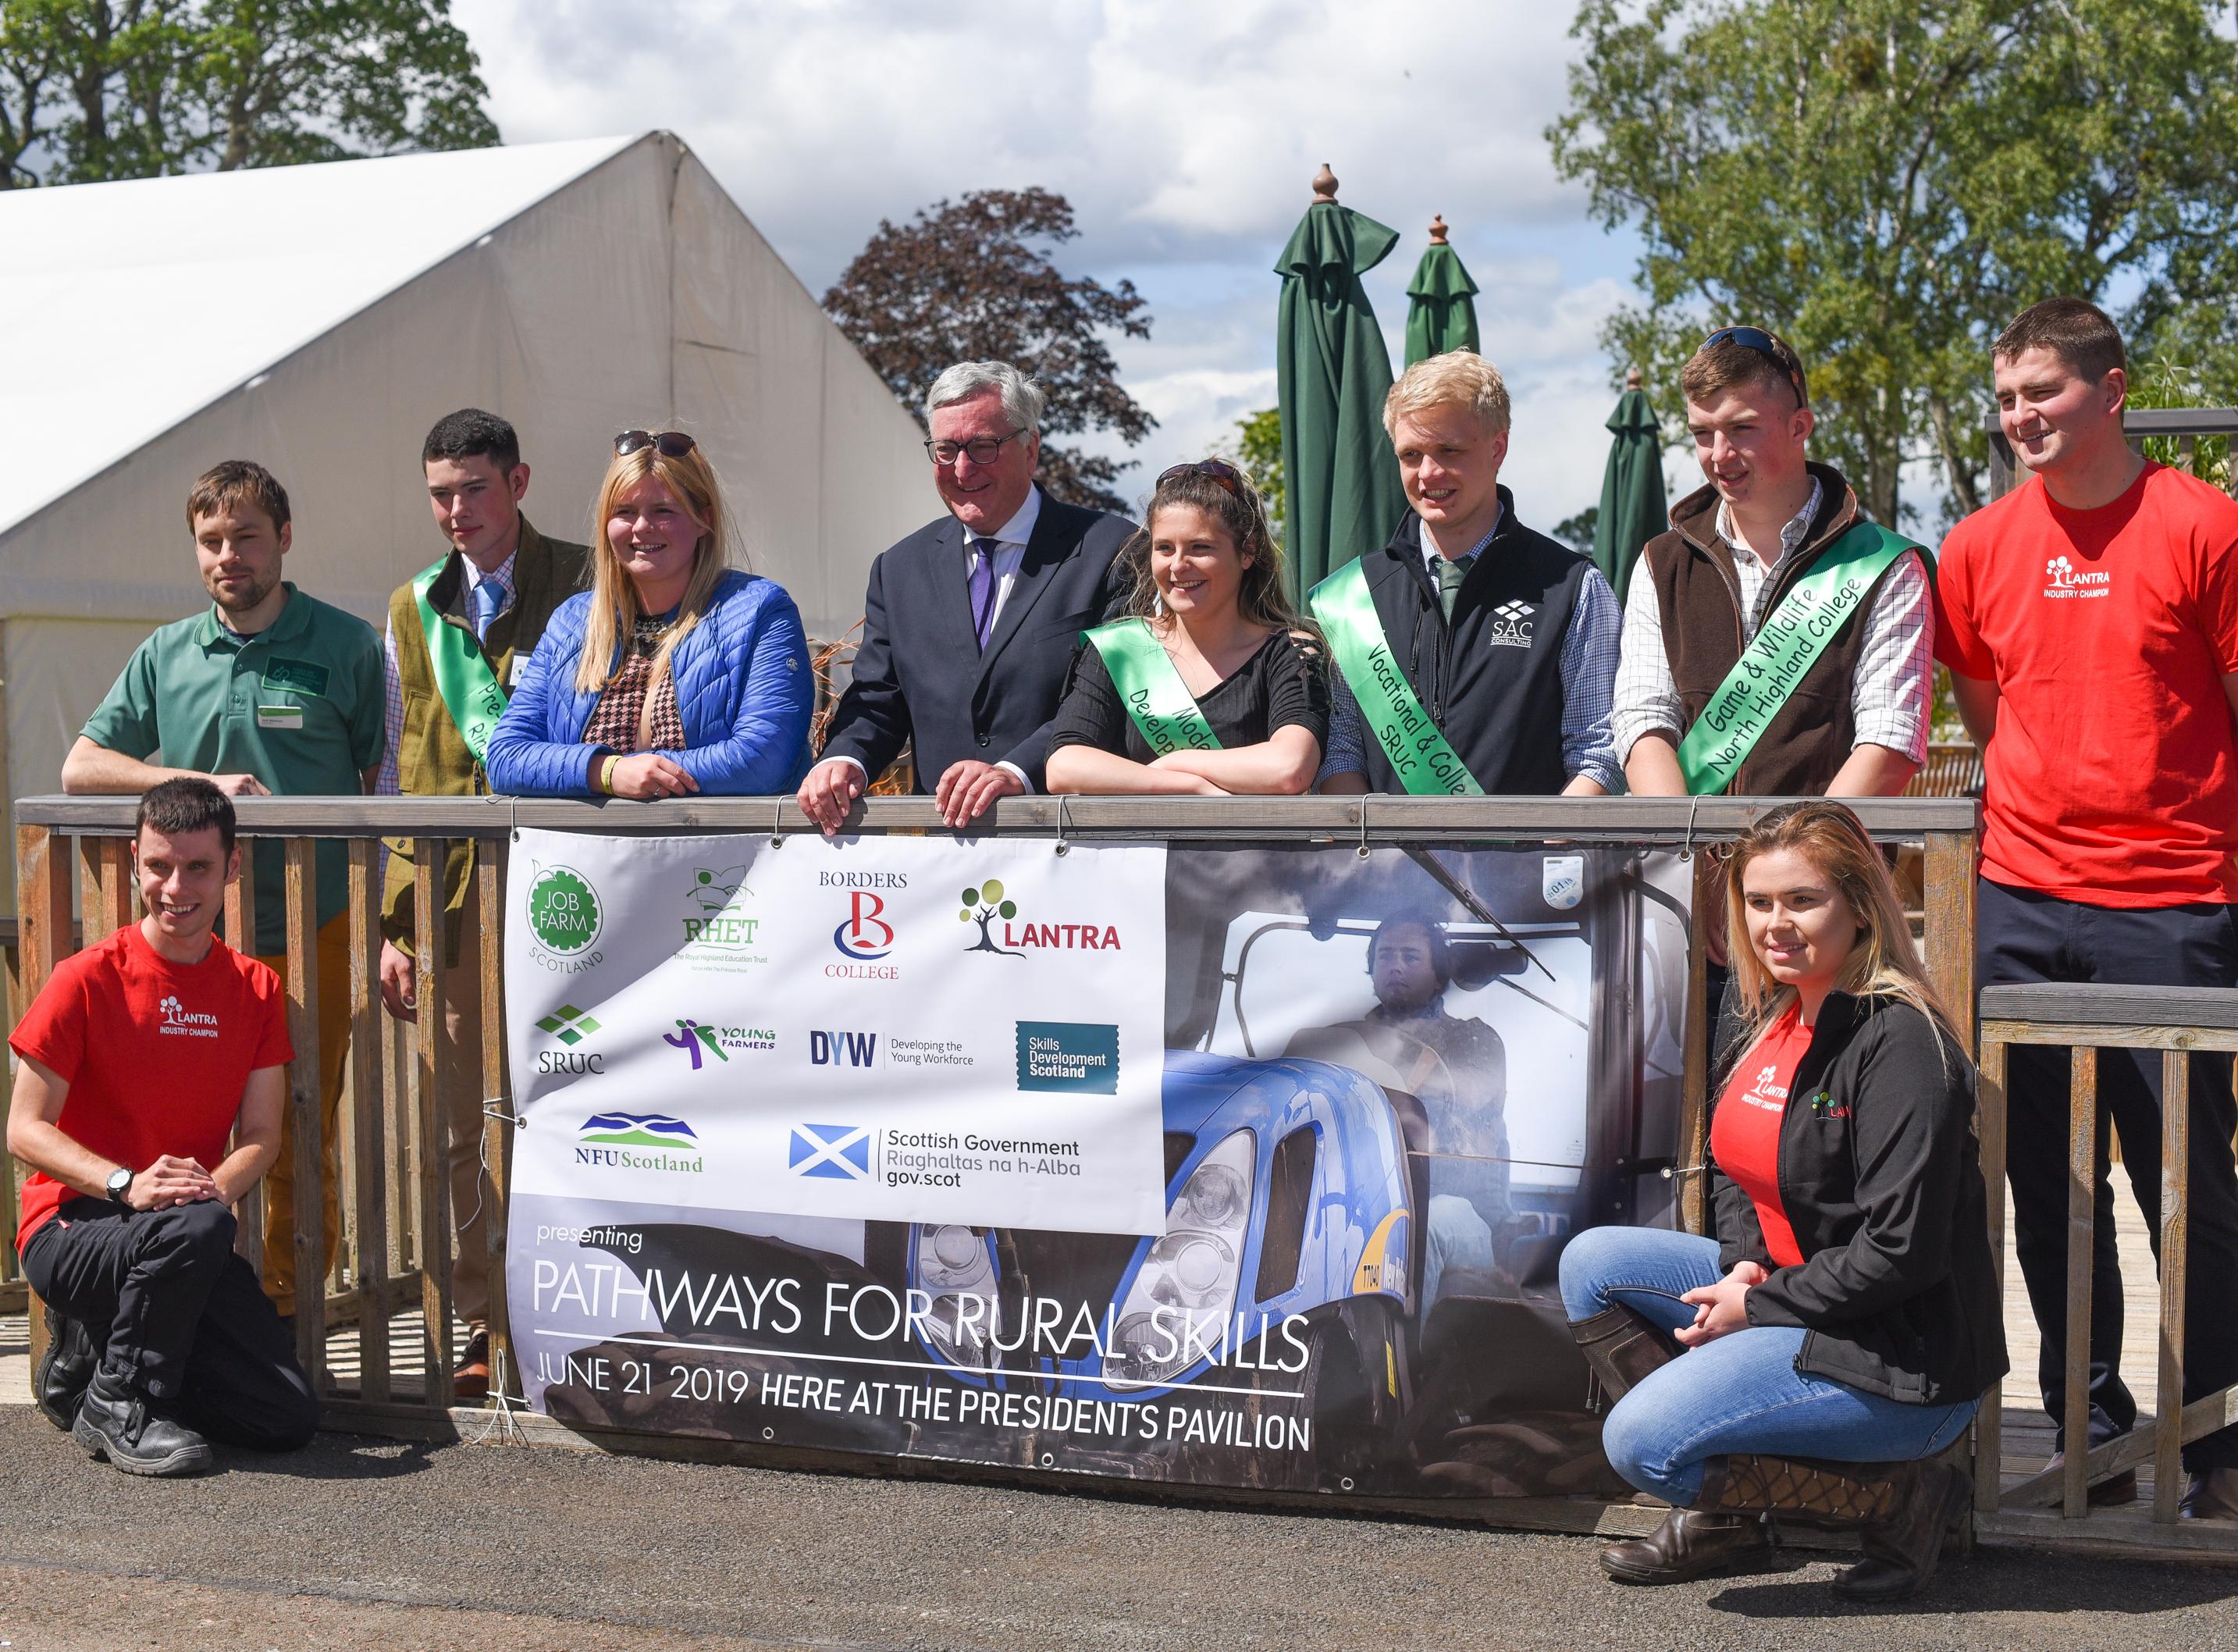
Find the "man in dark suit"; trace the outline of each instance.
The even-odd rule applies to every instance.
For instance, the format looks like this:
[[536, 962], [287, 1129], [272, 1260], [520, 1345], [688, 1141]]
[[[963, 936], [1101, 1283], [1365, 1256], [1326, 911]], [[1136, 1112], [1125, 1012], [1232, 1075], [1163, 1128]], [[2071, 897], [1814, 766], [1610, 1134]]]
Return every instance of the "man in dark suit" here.
[[910, 744], [918, 793], [931, 792], [948, 826], [964, 827], [1000, 797], [1041, 789], [1049, 731], [1082, 630], [1098, 623], [1125, 577], [1114, 561], [1136, 528], [1122, 518], [1052, 501], [1034, 484], [1043, 395], [1035, 381], [1006, 362], [963, 362], [943, 372], [928, 395], [929, 453], [947, 515], [905, 537], [875, 560], [868, 583], [863, 640], [821, 758], [798, 791], [799, 806], [830, 835], [840, 830], [856, 798]]

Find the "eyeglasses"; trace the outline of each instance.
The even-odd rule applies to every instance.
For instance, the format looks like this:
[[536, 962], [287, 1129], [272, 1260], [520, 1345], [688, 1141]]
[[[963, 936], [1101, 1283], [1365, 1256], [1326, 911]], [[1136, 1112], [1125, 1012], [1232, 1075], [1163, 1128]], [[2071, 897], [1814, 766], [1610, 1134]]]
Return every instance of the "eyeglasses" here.
[[695, 439], [688, 434], [675, 431], [651, 432], [642, 429], [630, 429], [619, 434], [612, 441], [616, 456], [626, 456], [648, 447], [653, 448], [663, 456], [679, 458], [693, 451], [696, 446]]
[[1751, 326], [1737, 326], [1716, 329], [1703, 341], [1700, 349], [1705, 350], [1726, 342], [1735, 343], [1770, 358], [1786, 378], [1797, 395], [1799, 406], [1805, 401], [1802, 382], [1797, 372], [1782, 353], [1784, 347], [1768, 331]]
[[982, 436], [961, 441], [948, 440], [927, 440], [922, 443], [932, 462], [941, 466], [951, 465], [960, 454], [968, 455], [974, 463], [983, 466], [994, 462], [1004, 445], [1029, 433], [1020, 428], [1001, 437]]
[[1170, 481], [1193, 474], [1204, 476], [1215, 481], [1239, 498], [1243, 497], [1243, 476], [1235, 467], [1215, 458], [1173, 466], [1158, 475], [1154, 487], [1162, 488]]

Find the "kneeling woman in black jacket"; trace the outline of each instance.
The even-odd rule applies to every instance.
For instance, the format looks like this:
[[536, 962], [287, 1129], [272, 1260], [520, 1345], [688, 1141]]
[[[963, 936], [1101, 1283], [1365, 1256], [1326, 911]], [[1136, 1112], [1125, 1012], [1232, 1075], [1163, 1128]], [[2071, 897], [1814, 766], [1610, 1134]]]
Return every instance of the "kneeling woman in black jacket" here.
[[1715, 1238], [1661, 1230], [1604, 1227], [1579, 1235], [1561, 1257], [1561, 1287], [1573, 1328], [1598, 1378], [1617, 1402], [1604, 1423], [1603, 1448], [1619, 1474], [1675, 1506], [1655, 1535], [1606, 1550], [1602, 1564], [1621, 1582], [1671, 1582], [1744, 1567], [1769, 1547], [1765, 1516], [1862, 1529], [1866, 1558], [1837, 1579], [1835, 1589], [1853, 1598], [1892, 1599], [1914, 1591], [1931, 1575], [1944, 1532], [1964, 1516], [1971, 1493], [1964, 1474], [1931, 1461], [1966, 1430], [1982, 1393], [2008, 1369], [1973, 1125], [1974, 1071], [1921, 970], [1888, 869], [1854, 814], [1837, 803], [1812, 800], [1774, 809], [1738, 842], [1728, 872], [1729, 946], [1736, 971], [1709, 1133]]

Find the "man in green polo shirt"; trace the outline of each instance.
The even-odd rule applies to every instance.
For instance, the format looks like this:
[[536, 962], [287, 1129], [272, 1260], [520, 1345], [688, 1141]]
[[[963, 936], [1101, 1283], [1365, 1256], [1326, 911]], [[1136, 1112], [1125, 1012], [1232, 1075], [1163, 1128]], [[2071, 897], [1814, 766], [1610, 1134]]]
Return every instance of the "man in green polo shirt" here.
[[[158, 630], [142, 644], [84, 728], [62, 767], [63, 789], [70, 793], [139, 793], [163, 780], [189, 774], [209, 779], [231, 795], [356, 795], [369, 788], [383, 753], [383, 701], [380, 640], [365, 621], [300, 592], [280, 576], [293, 534], [288, 495], [275, 478], [253, 461], [227, 461], [200, 477], [189, 495], [188, 514], [202, 580], [215, 606]], [[332, 839], [316, 846], [317, 972], [326, 1260], [330, 1267], [340, 1230], [338, 1110], [350, 1025], [346, 849]], [[267, 1173], [264, 1290], [284, 1314], [293, 1312], [295, 1296], [293, 1120], [285, 1117], [278, 1159]], [[285, 858], [269, 843], [255, 855], [255, 952], [284, 975]]]
[[[374, 790], [387, 794], [470, 796], [489, 793], [482, 757], [488, 733], [556, 607], [590, 582], [588, 548], [543, 537], [520, 511], [530, 478], [513, 426], [496, 415], [466, 408], [440, 419], [423, 443], [422, 466], [435, 524], [451, 548], [391, 595], [386, 645], [387, 754]], [[462, 936], [479, 939], [483, 928], [471, 839], [453, 840], [441, 876], [446, 965], [438, 1032], [438, 1091], [448, 1114], [447, 1164], [456, 1251], [454, 1308], [470, 1332], [453, 1376], [459, 1398], [481, 1397], [489, 1383], [487, 1218], [496, 1196], [483, 1171], [482, 1006], [477, 971], [460, 965]], [[392, 840], [386, 881], [380, 979], [389, 1013], [408, 1022], [419, 1015], [414, 869], [409, 840]]]

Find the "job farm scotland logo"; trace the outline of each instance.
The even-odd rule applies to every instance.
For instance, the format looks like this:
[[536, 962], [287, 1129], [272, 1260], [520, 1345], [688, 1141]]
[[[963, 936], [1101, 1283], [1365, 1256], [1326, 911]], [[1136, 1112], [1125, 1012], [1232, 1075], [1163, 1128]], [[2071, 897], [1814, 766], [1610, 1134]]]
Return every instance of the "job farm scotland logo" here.
[[162, 1035], [215, 1038], [219, 1036], [217, 1018], [215, 1014], [185, 1010], [175, 993], [162, 999], [158, 1006], [161, 1018], [158, 1030]]
[[575, 1154], [576, 1163], [597, 1167], [699, 1174], [704, 1170], [704, 1152], [695, 1132], [685, 1120], [668, 1114], [602, 1111], [587, 1117], [579, 1129]]
[[2052, 599], [2102, 598], [2110, 595], [2110, 573], [2098, 570], [2076, 570], [2063, 554], [2049, 560], [2046, 566], [2048, 581], [2043, 594]]
[[593, 966], [602, 959], [595, 946], [604, 926], [600, 899], [588, 878], [571, 866], [553, 865], [536, 866], [527, 891], [526, 920], [530, 936], [529, 956], [538, 965], [558, 973], [576, 973]]

